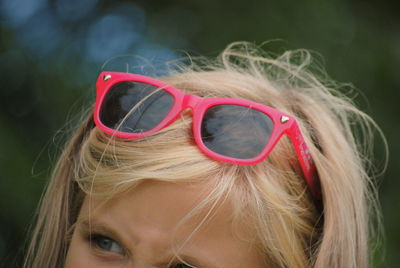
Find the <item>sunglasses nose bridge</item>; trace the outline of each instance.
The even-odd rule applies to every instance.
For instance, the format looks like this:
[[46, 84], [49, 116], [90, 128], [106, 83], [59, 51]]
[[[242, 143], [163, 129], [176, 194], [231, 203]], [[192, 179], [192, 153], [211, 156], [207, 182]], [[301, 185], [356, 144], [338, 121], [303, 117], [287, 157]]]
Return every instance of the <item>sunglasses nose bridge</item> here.
[[200, 101], [202, 99], [201, 97], [189, 94], [185, 94], [184, 98], [183, 99], [183, 104], [182, 102], [183, 109], [189, 108], [193, 109]]

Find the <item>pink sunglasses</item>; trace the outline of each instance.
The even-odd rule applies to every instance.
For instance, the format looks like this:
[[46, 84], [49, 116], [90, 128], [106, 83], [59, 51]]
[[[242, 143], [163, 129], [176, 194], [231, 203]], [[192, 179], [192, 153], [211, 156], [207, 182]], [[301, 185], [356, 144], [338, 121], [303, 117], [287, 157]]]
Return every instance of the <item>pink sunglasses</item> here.
[[216, 160], [240, 165], [254, 165], [264, 160], [285, 133], [292, 142], [307, 184], [314, 198], [319, 200], [319, 181], [313, 161], [295, 118], [270, 107], [246, 100], [230, 98], [204, 98], [194, 95], [186, 94], [175, 88], [153, 78], [129, 73], [102, 72], [96, 83], [97, 93], [94, 114], [95, 123], [99, 129], [111, 135], [126, 139], [135, 139], [150, 135], [166, 127], [176, 120], [183, 110], [190, 108], [193, 113], [192, 125], [194, 138], [201, 151], [208, 156]]

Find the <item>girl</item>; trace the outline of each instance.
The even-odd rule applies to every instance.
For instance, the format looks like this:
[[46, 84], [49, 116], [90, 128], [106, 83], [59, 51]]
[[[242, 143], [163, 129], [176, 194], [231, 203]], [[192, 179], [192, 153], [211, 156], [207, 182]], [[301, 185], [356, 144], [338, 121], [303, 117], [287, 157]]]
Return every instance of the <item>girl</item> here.
[[[371, 217], [377, 217], [375, 193], [366, 171], [365, 146], [375, 125], [371, 119], [352, 105], [350, 101], [333, 89], [337, 85], [310, 72], [311, 56], [306, 50], [287, 52], [275, 59], [262, 55], [261, 51], [246, 43], [234, 43], [227, 47], [214, 62], [204, 61], [175, 69], [167, 76], [157, 79], [128, 73], [102, 72], [96, 82], [96, 105], [74, 134], [60, 157], [43, 198], [24, 267], [166, 267], [231, 268], [242, 267], [369, 267]], [[354, 124], [358, 125], [364, 140], [352, 132]]]

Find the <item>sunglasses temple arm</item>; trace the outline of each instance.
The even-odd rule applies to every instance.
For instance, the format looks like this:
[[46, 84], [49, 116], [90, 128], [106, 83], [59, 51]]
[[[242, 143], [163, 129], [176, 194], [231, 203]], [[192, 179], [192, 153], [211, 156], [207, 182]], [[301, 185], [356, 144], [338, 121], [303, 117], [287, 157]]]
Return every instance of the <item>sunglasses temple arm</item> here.
[[302, 135], [299, 127], [296, 121], [294, 121], [291, 127], [288, 132], [288, 135], [292, 142], [303, 173], [305, 179], [315, 201], [321, 199], [320, 186], [319, 180], [313, 159], [304, 139]]

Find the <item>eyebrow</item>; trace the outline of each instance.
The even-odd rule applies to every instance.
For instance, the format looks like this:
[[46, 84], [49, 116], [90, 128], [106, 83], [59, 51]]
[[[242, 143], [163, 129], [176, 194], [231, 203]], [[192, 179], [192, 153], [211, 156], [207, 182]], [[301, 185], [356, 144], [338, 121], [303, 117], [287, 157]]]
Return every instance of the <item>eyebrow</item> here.
[[100, 233], [101, 235], [108, 236], [113, 239], [117, 240], [117, 242], [121, 243], [124, 248], [129, 251], [129, 248], [127, 247], [127, 243], [116, 231], [105, 224], [92, 219], [93, 220], [85, 219], [83, 220], [78, 220], [77, 222], [77, 226], [81, 233], [90, 234], [96, 233]]
[[206, 261], [201, 261], [198, 259], [194, 257], [187, 255], [182, 255], [179, 257], [189, 264], [197, 268], [220, 268], [219, 266], [215, 266], [215, 265]]
[[83, 220], [78, 220], [77, 225], [79, 228], [88, 233], [96, 232], [100, 232], [105, 234], [110, 235], [117, 238], [119, 237], [117, 233], [111, 228], [110, 228], [105, 224], [100, 223], [95, 220], [90, 220], [87, 219]]
[[[101, 235], [110, 236], [110, 238], [117, 240], [117, 242], [121, 243], [123, 247], [129, 253], [127, 254], [133, 255], [129, 249], [128, 244], [117, 232], [110, 227], [105, 223], [100, 222], [95, 219], [83, 219], [77, 221], [77, 226], [81, 233], [89, 234], [96, 233], [100, 233]], [[206, 261], [202, 260], [190, 255], [183, 254], [179, 257], [192, 266], [199, 268], [220, 268], [220, 267]]]

